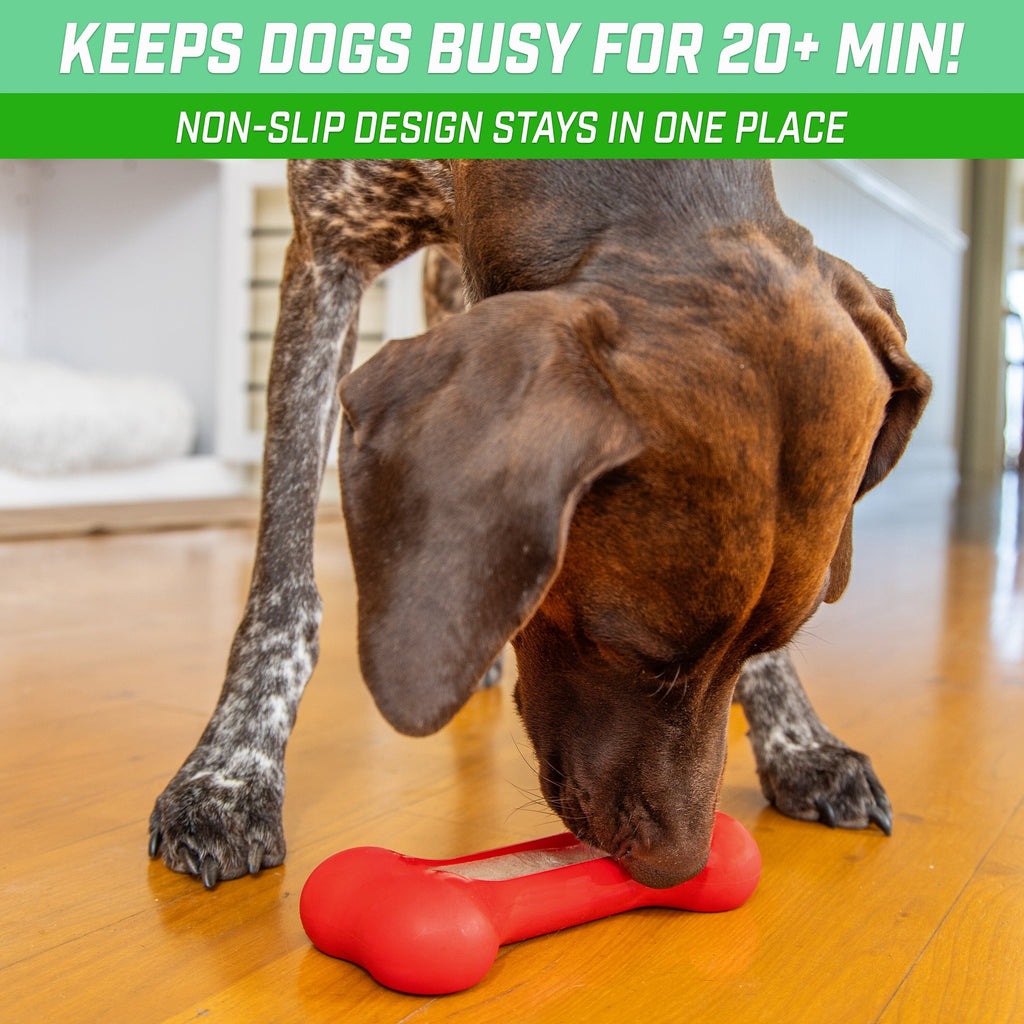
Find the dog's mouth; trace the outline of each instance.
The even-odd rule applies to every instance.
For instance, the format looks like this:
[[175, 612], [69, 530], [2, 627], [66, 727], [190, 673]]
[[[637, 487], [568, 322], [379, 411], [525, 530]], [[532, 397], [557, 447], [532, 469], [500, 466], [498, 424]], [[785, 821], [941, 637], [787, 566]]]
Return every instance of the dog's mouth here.
[[561, 756], [556, 755], [545, 755], [540, 759], [539, 782], [542, 795], [550, 808], [554, 811], [570, 831], [582, 842], [600, 849], [606, 849], [598, 840], [592, 829], [587, 815], [584, 810], [580, 789], [566, 775], [563, 769]]
[[671, 888], [697, 875], [705, 866], [710, 848], [710, 835], [706, 843], [682, 845], [660, 842], [656, 836], [662, 830], [652, 822], [645, 822], [611, 804], [597, 803], [588, 789], [577, 784], [565, 771], [560, 756], [547, 756], [542, 759], [542, 769], [539, 774], [542, 795], [569, 830], [582, 842], [601, 851], [619, 862], [635, 881], [650, 888]]
[[542, 758], [539, 776], [541, 792], [549, 807], [555, 812], [565, 825], [582, 843], [600, 850], [608, 856], [619, 859], [618, 854], [607, 839], [602, 841], [601, 830], [594, 827], [585, 807], [591, 804], [590, 793], [576, 784], [563, 770], [561, 757], [553, 754]]

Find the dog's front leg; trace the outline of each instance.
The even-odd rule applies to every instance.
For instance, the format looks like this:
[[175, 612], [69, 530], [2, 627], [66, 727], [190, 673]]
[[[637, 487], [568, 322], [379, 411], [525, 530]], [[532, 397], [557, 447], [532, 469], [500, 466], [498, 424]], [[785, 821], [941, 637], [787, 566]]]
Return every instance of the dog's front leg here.
[[282, 817], [285, 748], [301, 696], [317, 659], [321, 604], [312, 572], [314, 523], [327, 451], [338, 416], [337, 382], [350, 368], [354, 349], [356, 311], [365, 285], [379, 272], [426, 243], [448, 240], [444, 221], [443, 167], [406, 161], [313, 161], [293, 164], [288, 174], [295, 228], [287, 259], [270, 375], [260, 525], [253, 577], [244, 616], [234, 638], [219, 702], [197, 746], [158, 799], [150, 820], [150, 852], [175, 870], [199, 875], [207, 886], [282, 862], [285, 852]]
[[866, 755], [853, 750], [832, 734], [819, 719], [804, 691], [788, 652], [784, 649], [752, 658], [745, 663], [735, 691], [735, 699], [742, 707], [750, 728], [749, 733], [763, 794], [780, 812], [802, 820], [819, 820], [832, 827], [863, 828], [874, 823], [887, 834], [891, 834], [892, 814], [890, 803]]
[[290, 248], [282, 290], [282, 302], [268, 387], [268, 417], [259, 536], [249, 599], [230, 652], [226, 678], [216, 709], [196, 748], [157, 801], [150, 823], [150, 853], [162, 852], [165, 863], [174, 870], [200, 875], [207, 886], [283, 861], [285, 849], [281, 818], [284, 789], [284, 752], [300, 698], [316, 661], [321, 602], [314, 583], [312, 557], [314, 522], [327, 449], [338, 414], [336, 391], [340, 371], [350, 362], [354, 338], [354, 317], [363, 285], [357, 273], [321, 275], [304, 239], [296, 237]]

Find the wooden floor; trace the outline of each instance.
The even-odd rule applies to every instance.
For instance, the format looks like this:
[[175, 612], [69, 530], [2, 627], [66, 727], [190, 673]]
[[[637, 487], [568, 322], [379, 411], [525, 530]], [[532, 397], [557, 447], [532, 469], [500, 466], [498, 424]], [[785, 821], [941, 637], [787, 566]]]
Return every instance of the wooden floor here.
[[895, 807], [894, 833], [834, 831], [785, 819], [763, 805], [741, 719], [735, 711], [721, 805], [753, 830], [765, 860], [761, 886], [744, 908], [714, 917], [659, 910], [639, 911], [504, 948], [488, 978], [468, 993], [431, 999], [384, 991], [358, 968], [317, 953], [303, 937], [297, 895], [318, 861], [345, 846], [375, 844], [426, 857], [450, 857], [561, 830], [535, 803], [530, 756], [506, 687], [477, 695], [449, 728], [426, 741], [398, 737], [379, 720], [359, 680], [354, 654], [354, 592], [341, 528], [331, 523], [322, 528], [317, 566], [326, 609], [322, 656], [289, 749], [286, 823], [291, 852], [285, 866], [208, 891], [146, 859], [146, 823], [153, 798], [193, 744], [210, 710], [246, 586], [253, 537], [249, 529], [217, 529], [0, 544], [0, 988], [3, 1019], [47, 1022], [276, 1021], [315, 1022], [695, 1021], [706, 1022], [1024, 1022], [1024, 581], [1014, 542], [1013, 502], [1008, 501], [1000, 539], [950, 539], [956, 521], [942, 494], [918, 493], [866, 508], [858, 526], [853, 583], [843, 602], [820, 613], [799, 640], [798, 663], [821, 716], [849, 743], [870, 753]]

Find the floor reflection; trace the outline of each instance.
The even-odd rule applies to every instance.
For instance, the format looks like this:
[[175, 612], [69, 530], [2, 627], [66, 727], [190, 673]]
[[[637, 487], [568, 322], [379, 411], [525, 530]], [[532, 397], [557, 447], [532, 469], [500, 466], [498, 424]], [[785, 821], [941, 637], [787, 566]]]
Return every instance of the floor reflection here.
[[947, 571], [945, 600], [946, 648], [955, 640], [960, 650], [949, 650], [947, 661], [958, 662], [970, 650], [973, 657], [1018, 665], [1024, 660], [1024, 562], [1021, 558], [1022, 518], [1021, 483], [1017, 473], [1007, 473], [997, 485], [961, 484], [954, 499], [950, 541], [947, 551]]

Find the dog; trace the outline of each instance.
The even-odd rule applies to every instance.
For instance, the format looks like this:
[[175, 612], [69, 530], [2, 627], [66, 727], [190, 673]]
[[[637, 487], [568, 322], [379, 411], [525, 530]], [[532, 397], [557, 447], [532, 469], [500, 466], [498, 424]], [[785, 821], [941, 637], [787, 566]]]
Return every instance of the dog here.
[[[321, 603], [313, 579], [313, 524], [327, 448], [343, 406], [340, 455], [343, 504], [358, 591], [358, 642], [362, 673], [382, 714], [401, 733], [424, 736], [441, 728], [462, 707], [510, 638], [519, 670], [514, 699], [536, 753], [544, 799], [578, 837], [616, 858], [643, 885], [667, 888], [699, 873], [706, 861], [724, 764], [729, 705], [738, 699], [747, 716], [762, 792], [783, 813], [835, 827], [892, 829], [892, 807], [868, 760], [828, 732], [804, 694], [786, 647], [820, 603], [836, 601], [849, 580], [854, 502], [884, 478], [902, 454], [930, 393], [930, 378], [906, 355], [906, 331], [889, 294], [828, 253], [780, 209], [766, 161], [367, 161], [293, 161], [287, 174], [295, 229], [286, 260], [269, 383], [261, 517], [251, 589], [215, 711], [194, 751], [158, 798], [150, 822], [150, 854], [212, 885], [283, 861], [284, 752], [301, 694], [316, 662]], [[468, 308], [411, 339], [394, 340], [351, 374], [359, 297], [376, 274], [423, 246], [441, 246], [458, 260]]]

